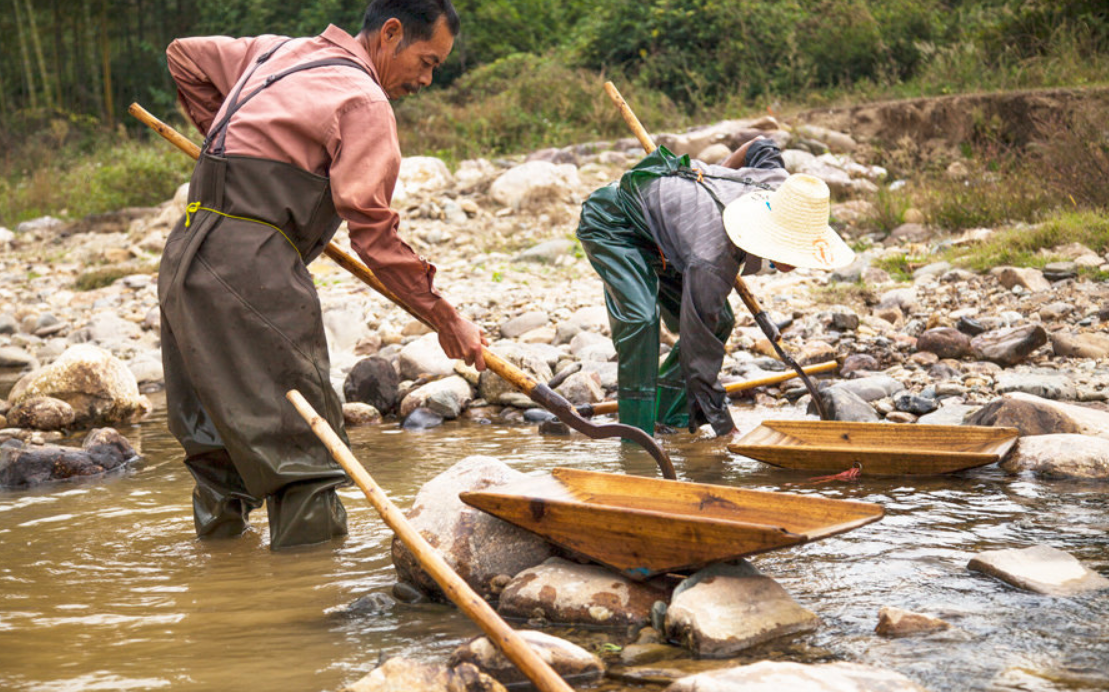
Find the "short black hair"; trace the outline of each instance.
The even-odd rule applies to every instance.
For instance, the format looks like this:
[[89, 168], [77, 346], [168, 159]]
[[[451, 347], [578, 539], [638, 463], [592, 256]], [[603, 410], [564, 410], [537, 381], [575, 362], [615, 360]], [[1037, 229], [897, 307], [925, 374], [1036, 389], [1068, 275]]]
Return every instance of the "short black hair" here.
[[404, 28], [404, 42], [423, 41], [431, 39], [436, 24], [440, 17], [444, 18], [453, 37], [457, 36], [460, 30], [460, 19], [450, 0], [372, 0], [365, 11], [361, 32], [368, 33], [379, 30], [389, 18], [397, 18]]

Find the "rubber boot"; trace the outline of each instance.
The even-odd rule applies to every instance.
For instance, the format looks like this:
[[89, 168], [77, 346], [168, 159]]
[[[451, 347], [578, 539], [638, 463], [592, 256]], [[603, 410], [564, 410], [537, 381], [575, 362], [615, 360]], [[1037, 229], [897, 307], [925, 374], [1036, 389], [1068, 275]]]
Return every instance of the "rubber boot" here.
[[656, 407], [654, 391], [642, 391], [619, 389], [618, 394], [619, 407], [618, 412], [619, 423], [629, 425], [643, 430], [653, 436], [655, 429]]
[[674, 345], [659, 369], [658, 384], [658, 409], [657, 422], [663, 425], [683, 430], [689, 426], [689, 420], [688, 401], [685, 384], [683, 380], [680, 365], [680, 342]]
[[249, 528], [249, 512], [261, 506], [261, 501], [248, 493], [242, 479], [225, 449], [189, 456], [184, 463], [196, 481], [192, 497], [195, 528], [198, 538], [226, 538], [237, 537]]
[[309, 481], [290, 484], [267, 498], [271, 550], [322, 543], [347, 534], [347, 517], [345, 509], [335, 490], [342, 481], [336, 482], [333, 478], [322, 481]]

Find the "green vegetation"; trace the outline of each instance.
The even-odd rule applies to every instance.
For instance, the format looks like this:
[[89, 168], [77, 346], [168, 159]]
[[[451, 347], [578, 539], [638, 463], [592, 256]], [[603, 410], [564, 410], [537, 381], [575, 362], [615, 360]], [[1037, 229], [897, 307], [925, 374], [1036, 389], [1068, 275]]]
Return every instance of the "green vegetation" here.
[[148, 263], [140, 265], [117, 265], [84, 271], [75, 279], [74, 286], [78, 291], [87, 291], [109, 286], [119, 279], [132, 274], [147, 274], [157, 272], [157, 265]]
[[[616, 81], [650, 131], [766, 112], [787, 113], [807, 107], [978, 90], [1106, 84], [1109, 76], [1109, 7], [1101, 0], [617, 0], [601, 3], [572, 0], [456, 0], [464, 28], [433, 89], [396, 104], [405, 153], [438, 155], [452, 161], [628, 135], [600, 87], [607, 78]], [[182, 0], [161, 4], [127, 0], [76, 0], [71, 3], [12, 0], [12, 12], [0, 13], [0, 34], [9, 37], [13, 49], [0, 53], [0, 222], [8, 226], [45, 213], [71, 217], [163, 201], [186, 176], [190, 163], [123, 113], [133, 99], [183, 128], [173, 109], [174, 88], [165, 68], [164, 47], [176, 35], [314, 34], [331, 22], [356, 33], [366, 0], [312, 0], [300, 4], [271, 0]], [[1086, 133], [1051, 147], [1069, 152], [1028, 163], [1026, 152], [1006, 150], [1005, 133], [983, 116], [969, 145], [972, 185], [949, 182], [939, 173], [907, 190], [880, 195], [873, 231], [888, 232], [902, 221], [910, 202], [932, 223], [953, 229], [1039, 219], [1069, 201], [1072, 209], [1104, 208], [1109, 167], [1102, 114], [1088, 113], [1074, 121], [1049, 124], [1060, 132]], [[909, 156], [903, 169], [917, 176], [929, 162]]]
[[1000, 231], [984, 243], [966, 248], [956, 248], [946, 251], [942, 258], [956, 265], [979, 271], [1002, 265], [1026, 266], [1041, 268], [1048, 263], [1062, 259], [1048, 251], [1052, 248], [1079, 242], [1102, 256], [1109, 251], [1109, 216], [1089, 211], [1081, 212], [1062, 212], [1033, 227], [1017, 226]]

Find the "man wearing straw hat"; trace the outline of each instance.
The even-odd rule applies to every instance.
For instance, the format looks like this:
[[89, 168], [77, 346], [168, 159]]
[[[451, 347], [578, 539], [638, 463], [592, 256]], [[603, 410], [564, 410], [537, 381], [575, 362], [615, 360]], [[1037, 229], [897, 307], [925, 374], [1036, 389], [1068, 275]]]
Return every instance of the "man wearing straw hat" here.
[[[758, 272], [764, 259], [781, 272], [797, 267], [832, 269], [850, 264], [855, 254], [828, 225], [829, 193], [825, 182], [809, 175], [788, 175], [777, 144], [761, 136], [743, 145], [721, 165], [707, 165], [659, 147], [616, 182], [594, 192], [584, 203], [577, 235], [589, 259], [604, 283], [605, 299], [618, 358], [619, 421], [653, 434], [656, 424], [694, 429], [708, 422], [718, 436], [735, 430], [718, 375], [735, 318], [727, 300], [737, 275]], [[659, 318], [681, 338], [660, 366]]]

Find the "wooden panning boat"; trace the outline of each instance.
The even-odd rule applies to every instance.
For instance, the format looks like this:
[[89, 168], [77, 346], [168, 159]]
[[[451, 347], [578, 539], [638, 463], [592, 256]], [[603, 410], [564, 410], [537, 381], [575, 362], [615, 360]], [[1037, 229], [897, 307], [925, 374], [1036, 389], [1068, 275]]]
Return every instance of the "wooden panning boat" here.
[[997, 462], [1007, 454], [1020, 435], [1016, 428], [977, 426], [950, 426], [830, 421], [764, 421], [760, 426], [728, 446], [728, 450], [775, 466], [809, 471], [838, 472], [860, 465], [860, 475], [927, 475], [949, 473]]
[[838, 534], [880, 519], [884, 511], [876, 504], [624, 475], [557, 468], [548, 476], [530, 477], [481, 491], [460, 493], [462, 501], [537, 534], [555, 544], [618, 571], [635, 580], [643, 580], [662, 573], [687, 571], [748, 555], [788, 547]]

